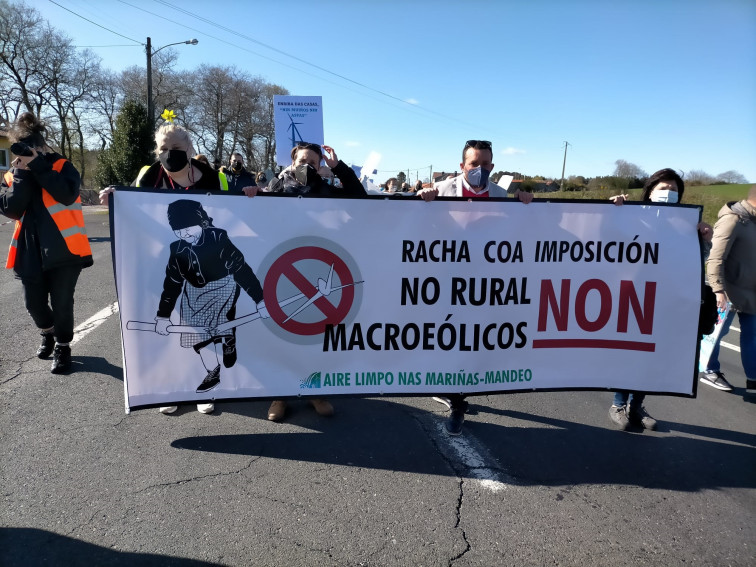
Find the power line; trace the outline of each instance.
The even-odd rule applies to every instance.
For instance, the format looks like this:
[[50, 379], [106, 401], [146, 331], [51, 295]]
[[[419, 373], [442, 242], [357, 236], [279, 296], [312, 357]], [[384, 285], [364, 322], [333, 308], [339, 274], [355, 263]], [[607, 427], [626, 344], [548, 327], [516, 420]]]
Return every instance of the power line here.
[[[411, 102], [405, 100], [340, 74], [296, 56], [224, 26], [214, 21], [164, 0], [154, 0], [154, 1], [221, 30], [226, 34], [232, 35], [256, 44], [311, 67], [321, 71], [392, 100], [401, 104], [402, 108], [423, 115], [419, 111], [431, 114], [452, 122], [473, 128], [480, 129], [480, 127]], [[296, 70], [305, 74], [331, 83], [342, 88], [346, 86], [325, 79], [301, 69], [271, 58], [209, 34], [203, 31], [175, 22], [180, 26], [206, 35], [211, 38], [259, 56], [263, 58]], [[163, 15], [152, 12], [146, 9], [123, 0], [118, 0], [124, 4], [157, 17], [163, 17]]]
[[114, 34], [134, 42], [139, 45], [143, 45], [142, 42], [121, 34], [103, 26], [63, 6], [57, 2], [53, 0], [49, 0], [50, 2], [59, 7], [80, 18], [94, 25]]
[[113, 44], [111, 45], [79, 45], [73, 46], [73, 47], [81, 49], [86, 48], [96, 48], [119, 47], [137, 47], [131, 44]]

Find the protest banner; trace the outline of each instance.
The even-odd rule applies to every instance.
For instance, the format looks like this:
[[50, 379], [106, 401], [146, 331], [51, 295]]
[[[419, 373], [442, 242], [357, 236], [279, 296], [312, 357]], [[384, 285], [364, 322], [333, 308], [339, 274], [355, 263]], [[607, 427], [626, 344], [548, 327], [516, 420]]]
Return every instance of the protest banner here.
[[696, 233], [700, 207], [569, 202], [518, 202], [493, 200], [349, 199], [300, 198], [260, 194], [256, 197], [180, 192], [155, 192], [119, 188], [112, 202], [112, 227], [115, 271], [121, 321], [127, 409], [205, 400], [351, 395], [405, 395], [589, 389], [625, 389], [690, 396], [695, 394], [702, 263]]
[[279, 166], [285, 167], [291, 164], [290, 150], [299, 142], [307, 142], [322, 145], [324, 141], [322, 102], [322, 96], [302, 96], [274, 95], [274, 120], [276, 147], [276, 161]]

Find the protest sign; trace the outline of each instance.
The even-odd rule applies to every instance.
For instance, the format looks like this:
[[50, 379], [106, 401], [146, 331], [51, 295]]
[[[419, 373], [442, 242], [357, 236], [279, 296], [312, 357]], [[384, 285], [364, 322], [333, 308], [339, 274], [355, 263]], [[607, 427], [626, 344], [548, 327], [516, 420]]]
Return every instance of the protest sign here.
[[[572, 201], [523, 203], [497, 200], [343, 199], [293, 198], [263, 194], [256, 197], [128, 190], [115, 192], [112, 226], [117, 289], [121, 319], [127, 408], [221, 399], [348, 395], [405, 395], [575, 389], [625, 389], [693, 396], [696, 375], [701, 266], [696, 230], [701, 208], [688, 206], [624, 205]], [[187, 222], [176, 210], [194, 214]]]
[[274, 118], [276, 149], [276, 161], [279, 166], [285, 167], [291, 164], [290, 150], [299, 142], [307, 142], [322, 145], [324, 141], [322, 105], [322, 96], [300, 96], [274, 95]]

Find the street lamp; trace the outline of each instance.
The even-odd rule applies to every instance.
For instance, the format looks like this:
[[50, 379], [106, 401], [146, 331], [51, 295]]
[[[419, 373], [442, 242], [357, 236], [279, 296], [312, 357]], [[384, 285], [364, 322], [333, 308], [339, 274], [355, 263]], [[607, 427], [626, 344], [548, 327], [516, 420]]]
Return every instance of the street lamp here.
[[148, 117], [150, 126], [154, 130], [155, 117], [154, 116], [154, 105], [152, 93], [152, 56], [154, 55], [163, 49], [174, 45], [185, 44], [195, 45], [199, 42], [196, 38], [194, 39], [168, 44], [152, 51], [151, 37], [147, 37], [146, 47], [147, 65], [147, 95]]

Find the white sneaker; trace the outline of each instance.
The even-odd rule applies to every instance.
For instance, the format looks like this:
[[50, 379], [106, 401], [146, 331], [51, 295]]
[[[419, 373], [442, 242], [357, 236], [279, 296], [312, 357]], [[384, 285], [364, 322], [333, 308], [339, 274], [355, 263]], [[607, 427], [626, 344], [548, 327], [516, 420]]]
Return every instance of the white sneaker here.
[[177, 411], [178, 407], [176, 406], [165, 406], [159, 408], [159, 412], [163, 414], [171, 414]]
[[209, 414], [213, 412], [214, 410], [214, 404], [212, 403], [207, 403], [205, 404], [197, 404], [197, 411], [204, 414]]
[[446, 397], [435, 396], [431, 398], [437, 402], [442, 404], [445, 405], [448, 410], [451, 410], [451, 402], [448, 397], [447, 399]]

